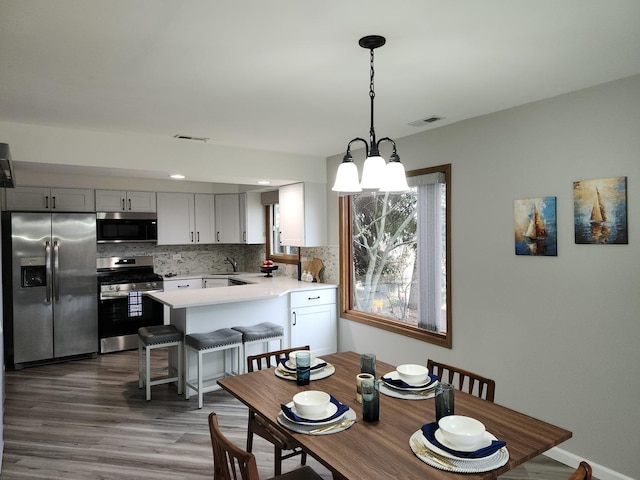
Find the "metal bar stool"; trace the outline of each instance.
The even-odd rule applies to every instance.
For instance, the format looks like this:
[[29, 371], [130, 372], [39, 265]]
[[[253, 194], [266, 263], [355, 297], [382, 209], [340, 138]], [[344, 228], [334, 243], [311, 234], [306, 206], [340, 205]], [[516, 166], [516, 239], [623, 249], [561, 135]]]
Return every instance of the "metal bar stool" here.
[[249, 326], [240, 326], [232, 327], [232, 329], [242, 333], [242, 358], [247, 359], [247, 346], [254, 343], [260, 342], [264, 343], [264, 352], [269, 351], [269, 341], [279, 340], [279, 349], [283, 349], [284, 333], [284, 327], [271, 322], [263, 322], [261, 323]]
[[[158, 326], [142, 327], [138, 329], [138, 359], [139, 389], [146, 385], [146, 400], [150, 402], [151, 396], [151, 387], [156, 385], [177, 382], [178, 394], [182, 394], [183, 384], [182, 364], [183, 352], [183, 333], [172, 325], [160, 325]], [[152, 379], [151, 359], [151, 350], [159, 348], [168, 348], [172, 347], [177, 347], [177, 372], [172, 376], [169, 365], [152, 371], [162, 371], [167, 374], [161, 378]], [[145, 359], [143, 368], [143, 350]]]
[[[242, 368], [241, 354], [242, 346], [242, 334], [234, 330], [228, 328], [224, 328], [208, 333], [186, 335], [185, 340], [185, 397], [188, 401], [190, 397], [190, 388], [196, 391], [198, 398], [198, 408], [203, 408], [203, 394], [209, 392], [220, 389], [217, 383], [217, 379], [234, 373], [227, 371], [226, 356], [228, 350], [237, 349], [238, 370]], [[214, 377], [205, 380], [203, 377], [203, 359], [204, 355], [219, 351], [223, 351], [223, 373]], [[193, 352], [197, 354], [197, 375], [195, 379], [191, 379], [189, 373], [189, 352]]]

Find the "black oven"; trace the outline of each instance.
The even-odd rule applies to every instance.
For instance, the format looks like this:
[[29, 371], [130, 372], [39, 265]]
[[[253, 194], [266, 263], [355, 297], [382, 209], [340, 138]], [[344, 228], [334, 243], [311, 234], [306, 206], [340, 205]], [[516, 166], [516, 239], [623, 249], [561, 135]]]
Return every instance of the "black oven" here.
[[157, 215], [153, 213], [117, 212], [99, 212], [96, 214], [97, 236], [97, 243], [142, 242], [157, 242]]
[[153, 273], [153, 257], [140, 257], [114, 257], [98, 258], [97, 264], [98, 270], [98, 292], [99, 296], [98, 313], [98, 329], [100, 353], [106, 353], [137, 348], [137, 332], [140, 327], [164, 324], [164, 306], [147, 295], [151, 293], [163, 291], [163, 281], [161, 276]]

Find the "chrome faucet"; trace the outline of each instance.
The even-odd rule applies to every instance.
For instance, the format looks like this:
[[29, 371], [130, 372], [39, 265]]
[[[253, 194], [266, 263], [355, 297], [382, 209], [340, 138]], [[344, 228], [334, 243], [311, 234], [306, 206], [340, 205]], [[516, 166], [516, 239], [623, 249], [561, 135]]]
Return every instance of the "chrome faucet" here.
[[233, 270], [233, 272], [237, 272], [237, 261], [233, 258], [227, 257], [225, 261], [226, 262], [227, 262], [232, 266]]

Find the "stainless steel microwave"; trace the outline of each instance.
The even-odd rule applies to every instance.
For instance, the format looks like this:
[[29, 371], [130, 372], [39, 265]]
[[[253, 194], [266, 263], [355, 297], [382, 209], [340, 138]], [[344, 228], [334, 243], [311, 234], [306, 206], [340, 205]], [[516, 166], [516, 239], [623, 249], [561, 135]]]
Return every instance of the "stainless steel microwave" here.
[[96, 215], [97, 239], [97, 243], [151, 242], [157, 242], [157, 215], [153, 213], [119, 212], [98, 212]]

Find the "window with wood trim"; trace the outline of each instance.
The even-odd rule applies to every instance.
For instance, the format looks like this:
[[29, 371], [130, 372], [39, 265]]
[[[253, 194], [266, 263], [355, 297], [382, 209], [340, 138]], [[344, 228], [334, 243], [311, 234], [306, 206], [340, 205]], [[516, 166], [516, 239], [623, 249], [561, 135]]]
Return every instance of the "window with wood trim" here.
[[341, 317], [449, 348], [452, 344], [451, 332], [450, 225], [451, 164], [407, 172], [407, 178], [412, 190], [402, 193], [364, 192], [339, 198], [340, 217], [341, 311]]
[[296, 264], [300, 261], [300, 251], [299, 247], [280, 245], [280, 238], [279, 202], [269, 204], [265, 205], [266, 230], [268, 233], [266, 240], [266, 259], [270, 259], [277, 263]]

